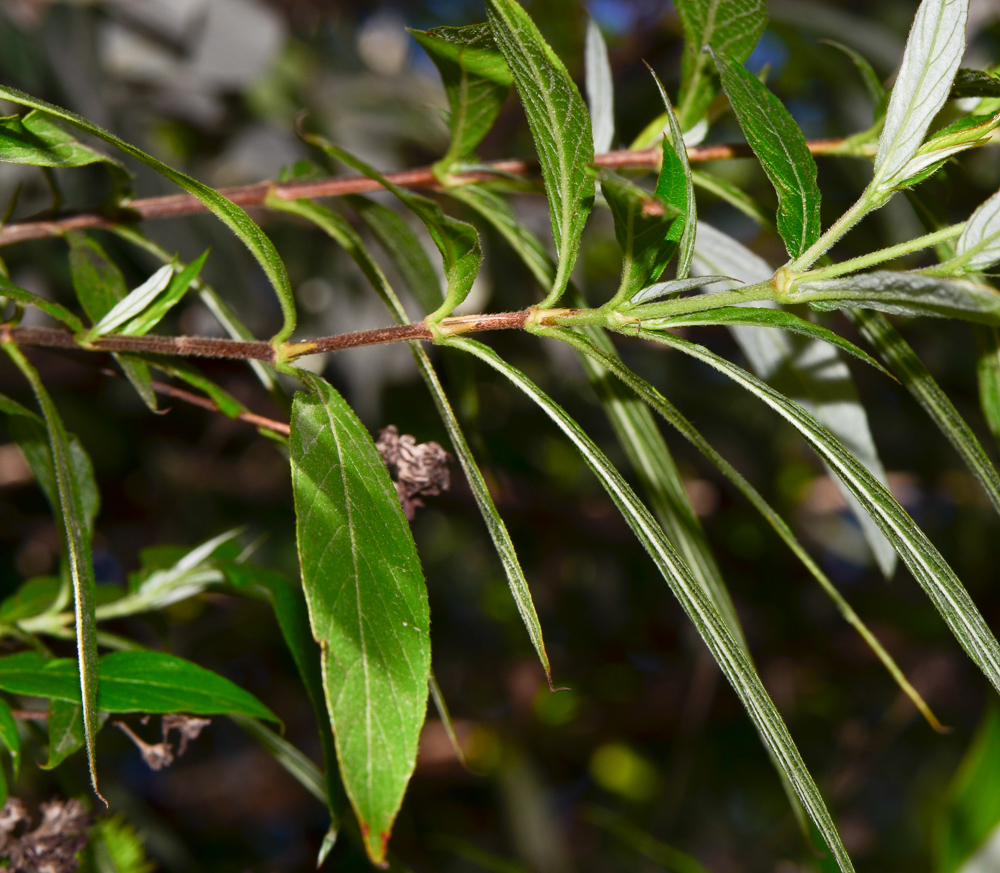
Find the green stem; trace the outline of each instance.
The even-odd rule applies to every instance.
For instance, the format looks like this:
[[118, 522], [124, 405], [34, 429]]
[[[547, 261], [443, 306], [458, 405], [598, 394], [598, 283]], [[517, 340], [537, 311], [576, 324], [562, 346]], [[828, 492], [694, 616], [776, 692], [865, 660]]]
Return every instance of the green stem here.
[[866, 215], [882, 204], [875, 198], [870, 185], [852, 206], [809, 248], [784, 268], [790, 273], [801, 273], [805, 271], [837, 242]]

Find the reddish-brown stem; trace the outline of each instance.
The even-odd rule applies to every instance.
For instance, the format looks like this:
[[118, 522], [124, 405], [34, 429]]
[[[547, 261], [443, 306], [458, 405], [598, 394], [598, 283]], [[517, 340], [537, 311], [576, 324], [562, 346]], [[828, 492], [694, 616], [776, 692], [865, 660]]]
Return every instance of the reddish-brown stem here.
[[[168, 384], [154, 380], [151, 384], [154, 391], [159, 394], [188, 403], [213, 412], [222, 412], [214, 401]], [[236, 419], [261, 428], [267, 429], [286, 436], [290, 434], [289, 424], [248, 412], [237, 414]]]
[[[378, 190], [381, 184], [365, 177], [341, 177], [316, 181], [281, 183], [265, 181], [242, 187], [219, 189], [223, 195], [243, 207], [262, 206], [270, 190], [283, 199], [335, 197]], [[124, 219], [113, 220], [99, 212], [84, 212], [45, 220], [19, 222], [0, 228], [0, 246], [85, 229], [109, 229]], [[205, 211], [206, 206], [188, 193], [135, 200], [129, 206], [137, 222], [179, 216]], [[641, 150], [621, 150], [595, 156], [595, 164], [608, 167], [658, 169], [661, 157], [658, 147]], [[494, 180], [497, 173], [529, 177], [537, 168], [537, 162], [503, 160], [488, 163], [489, 170], [453, 176], [454, 183]], [[696, 162], [713, 161], [752, 156], [752, 152], [746, 143], [693, 146], [688, 149], [689, 160]], [[406, 187], [435, 189], [441, 187], [430, 166], [385, 175], [391, 182]], [[843, 143], [844, 139], [813, 140], [808, 144], [815, 155], [836, 151]]]

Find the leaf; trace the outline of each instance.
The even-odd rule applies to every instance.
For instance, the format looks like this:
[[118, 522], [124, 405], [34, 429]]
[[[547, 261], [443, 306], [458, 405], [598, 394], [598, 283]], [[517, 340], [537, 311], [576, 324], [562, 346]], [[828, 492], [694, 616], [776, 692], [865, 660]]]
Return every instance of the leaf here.
[[136, 318], [162, 294], [170, 284], [173, 273], [173, 266], [168, 264], [158, 269], [143, 283], [134, 289], [110, 309], [87, 334], [87, 340], [91, 341], [112, 332], [126, 322]]
[[993, 326], [977, 326], [975, 330], [977, 343], [977, 375], [980, 403], [984, 418], [996, 442], [1000, 446], [1000, 329]]
[[965, 271], [972, 272], [985, 270], [1000, 260], [1000, 190], [975, 210], [967, 222], [964, 229], [957, 242], [957, 260]]
[[826, 311], [854, 307], [907, 316], [931, 316], [960, 319], [986, 324], [1000, 324], [1000, 293], [994, 288], [965, 280], [951, 279], [900, 271], [876, 271], [839, 278], [801, 283], [785, 298], [788, 303], [809, 303], [813, 308]]
[[295, 328], [296, 320], [294, 297], [284, 264], [270, 240], [243, 209], [212, 188], [172, 168], [78, 115], [12, 88], [0, 85], [0, 98], [24, 106], [40, 110], [49, 115], [67, 122], [108, 143], [150, 167], [196, 197], [240, 238], [261, 266], [277, 294], [284, 318], [284, 325], [271, 341], [277, 344], [286, 341]]
[[780, 100], [772, 94], [762, 82], [739, 63], [719, 53], [713, 55], [724, 88], [747, 140], [776, 191], [778, 196], [777, 228], [791, 257], [796, 258], [818, 240], [821, 232], [821, 196], [817, 181], [817, 168], [804, 135]]
[[[858, 399], [850, 372], [834, 348], [827, 344], [810, 341], [752, 327], [732, 327], [731, 332], [757, 375], [803, 405], [814, 415], [861, 460], [876, 479], [885, 484], [885, 472], [872, 437], [865, 409]], [[767, 281], [773, 271], [767, 263], [733, 239], [702, 221], [699, 227], [697, 256], [699, 269], [731, 276], [748, 283]], [[896, 567], [896, 552], [863, 507], [837, 477], [832, 476], [859, 523], [882, 574], [890, 578]]]
[[652, 558], [739, 697], [758, 730], [776, 756], [810, 817], [819, 829], [844, 871], [852, 871], [853, 867], [826, 806], [785, 725], [744, 651], [733, 637], [717, 609], [634, 492], [599, 449], [569, 416], [522, 373], [480, 343], [460, 338], [449, 338], [445, 343], [469, 352], [505, 376], [539, 406], [563, 431], [576, 447], [616, 504], [627, 522]]
[[461, 27], [440, 27], [425, 32], [411, 29], [410, 33], [426, 51], [438, 69], [445, 87], [450, 109], [449, 125], [451, 133], [451, 143], [448, 151], [437, 165], [444, 174], [455, 164], [471, 158], [481, 142], [492, 127], [512, 85], [512, 77], [486, 23]]
[[592, 134], [595, 153], [600, 154], [608, 152], [611, 148], [615, 133], [613, 76], [609, 61], [607, 45], [599, 27], [592, 18], [588, 18], [585, 48], [585, 80], [588, 106], [592, 124]]
[[[277, 722], [277, 717], [255, 697], [227, 679], [192, 662], [166, 653], [139, 650], [113, 652], [100, 658], [100, 686], [97, 703], [101, 711], [115, 713], [187, 713], [197, 715], [217, 715], [240, 714]], [[71, 659], [46, 659], [34, 652], [25, 652], [0, 658], [0, 688], [11, 693], [59, 700], [80, 705], [80, 688], [76, 663]]]
[[990, 116], [973, 116], [961, 119], [939, 131], [918, 149], [916, 154], [906, 166], [901, 179], [894, 187], [901, 188], [911, 186], [925, 180], [938, 171], [947, 159], [966, 150], [984, 145], [990, 141], [990, 135], [1000, 124], [1000, 113]]
[[38, 765], [45, 769], [53, 769], [84, 745], [84, 733], [81, 704], [53, 698], [49, 703], [48, 726], [49, 746], [47, 763]]
[[9, 705], [5, 700], [0, 699], [0, 741], [10, 754], [14, 780], [18, 778], [21, 756], [20, 738], [17, 725]]
[[62, 421], [37, 372], [17, 347], [6, 342], [3, 347], [29, 382], [42, 411], [48, 436], [50, 453], [60, 510], [61, 531], [74, 597], [78, 666], [74, 687], [78, 693], [77, 702], [82, 701], [85, 739], [92, 786], [102, 800], [97, 784], [95, 739], [97, 730], [98, 673], [95, 610], [95, 583], [91, 547], [93, 528], [88, 518], [85, 496], [90, 487], [73, 456], [70, 440]]
[[12, 284], [0, 273], [0, 296], [8, 297], [21, 303], [27, 303], [45, 312], [52, 317], [64, 323], [74, 332], [84, 331], [84, 326], [78, 317], [60, 304], [50, 301], [24, 289]]
[[326, 696], [345, 788], [358, 817], [369, 856], [376, 863], [383, 863], [391, 828], [416, 761], [417, 744], [425, 716], [430, 668], [429, 614], [425, 584], [414, 542], [389, 474], [369, 434], [337, 392], [317, 376], [309, 379], [314, 394], [297, 393], [293, 404], [290, 443], [299, 553], [304, 587], [314, 636], [322, 647]]
[[136, 317], [120, 331], [123, 335], [141, 336], [146, 334], [161, 321], [172, 308], [179, 303], [202, 270], [210, 250], [206, 250], [201, 256], [185, 267], [171, 265], [172, 278], [163, 294], [144, 312]]
[[932, 121], [947, 100], [957, 71], [965, 50], [965, 34], [969, 0], [923, 0], [915, 16], [905, 48], [902, 63], [893, 87], [874, 165], [873, 189], [886, 192], [913, 174], [907, 169], [920, 147]]
[[720, 176], [714, 174], [692, 170], [692, 178], [693, 184], [723, 200], [742, 212], [766, 230], [776, 231], [773, 222], [756, 200], [737, 186]]
[[860, 74], [866, 91], [874, 104], [879, 105], [886, 93], [881, 79], [875, 71], [870, 62], [859, 52], [849, 46], [832, 39], [821, 39], [820, 42], [833, 47], [845, 54], [852, 62]]
[[655, 284], [641, 289], [628, 301], [629, 309], [636, 306], [656, 300], [667, 295], [675, 296], [685, 292], [719, 282], [732, 281], [729, 277], [721, 276], [699, 276], [685, 279], [672, 280]]
[[706, 46], [740, 64], [748, 58], [767, 25], [766, 0], [678, 0], [676, 5], [684, 31], [684, 49], [682, 57], [682, 77], [678, 113], [683, 131], [690, 130], [704, 114], [713, 97], [714, 88], [705, 78], [708, 56], [703, 50]]
[[525, 111], [539, 157], [549, 208], [557, 257], [557, 270], [551, 289], [542, 304], [543, 308], [554, 304], [566, 289], [576, 259], [581, 235], [593, 203], [596, 184], [585, 168], [594, 160], [594, 147], [589, 115], [577, 88], [562, 62], [546, 42], [525, 10], [514, 0], [487, 0], [486, 5], [489, 23], [495, 39], [510, 68]]
[[968, 69], [959, 69], [954, 77], [950, 97], [955, 98], [965, 98], [972, 97], [991, 98], [1000, 97], [1000, 78], [983, 71]]
[[[1000, 822], [1000, 798], [995, 790], [996, 782], [1000, 775], [1000, 712], [995, 702], [991, 701], [975, 734], [945, 794], [944, 803], [938, 814], [934, 829], [935, 869], [943, 873], [956, 873], [980, 851], [996, 841], [996, 830]], [[979, 868], [984, 871], [989, 870], [988, 858]], [[976, 869], [970, 866], [969, 873]]]
[[729, 377], [763, 401], [795, 427], [866, 508], [895, 548], [962, 646], [992, 684], [1000, 692], [1000, 646], [951, 568], [922, 531], [891, 494], [835, 437], [804, 409], [740, 368], [700, 346], [667, 334], [656, 334], [640, 331], [639, 335], [678, 349], [700, 360]]
[[[273, 756], [275, 760], [318, 800], [324, 804], [328, 803], [327, 788], [323, 775], [312, 761], [295, 746], [283, 737], [255, 719], [246, 716], [236, 715], [231, 718], [252, 736]], [[330, 765], [335, 766], [335, 760], [331, 758]]]
[[[147, 355], [142, 358], [143, 362], [202, 391], [212, 399], [224, 415], [233, 419], [246, 410], [246, 406], [191, 365], [181, 360], [163, 356]], [[133, 356], [122, 355], [122, 359], [129, 359]]]
[[911, 347], [883, 315], [861, 310], [848, 310], [846, 314], [876, 349], [931, 418], [962, 458], [971, 472], [981, 484], [995, 509], [1000, 513], [1000, 477], [976, 436]]
[[127, 822], [119, 815], [100, 819], [93, 824], [90, 830], [88, 847], [93, 854], [94, 869], [87, 873], [154, 873], [155, 865], [147, 859], [143, 839], [133, 826]]
[[323, 138], [310, 134], [303, 134], [304, 139], [366, 176], [376, 180], [394, 195], [423, 222], [442, 257], [447, 283], [447, 292], [443, 303], [427, 317], [426, 321], [436, 323], [445, 317], [468, 296], [483, 260], [477, 232], [472, 225], [447, 216], [436, 202], [392, 183], [369, 165]]

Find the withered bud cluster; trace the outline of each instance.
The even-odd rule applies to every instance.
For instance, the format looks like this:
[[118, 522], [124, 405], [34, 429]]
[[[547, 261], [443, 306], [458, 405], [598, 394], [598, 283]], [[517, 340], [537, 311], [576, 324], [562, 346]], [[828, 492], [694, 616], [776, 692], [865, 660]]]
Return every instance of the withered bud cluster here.
[[[40, 805], [41, 823], [33, 830], [25, 830], [32, 822], [21, 800], [15, 797], [9, 797], [0, 811], [0, 856], [7, 859], [9, 873], [73, 873], [79, 864], [75, 855], [87, 845], [89, 820], [86, 810], [78, 800], [61, 801], [55, 800]], [[14, 834], [23, 828], [20, 837]]]
[[408, 520], [413, 520], [416, 507], [423, 506], [420, 496], [436, 496], [450, 488], [450, 474], [447, 465], [452, 456], [434, 441], [418, 444], [412, 435], [400, 435], [396, 425], [390, 425], [380, 431], [376, 445], [392, 476], [404, 512]]

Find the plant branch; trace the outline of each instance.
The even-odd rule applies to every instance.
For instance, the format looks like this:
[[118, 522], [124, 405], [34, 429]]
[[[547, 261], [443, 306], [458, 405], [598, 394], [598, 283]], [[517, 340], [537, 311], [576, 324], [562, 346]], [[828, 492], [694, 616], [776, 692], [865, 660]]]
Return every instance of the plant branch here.
[[[42, 220], [19, 222], [0, 227], [0, 247], [18, 242], [63, 234], [72, 230], [95, 229], [111, 229], [130, 218], [136, 222], [181, 216], [205, 211], [206, 206], [188, 193], [134, 200], [125, 215], [112, 217], [99, 211], [85, 212]], [[381, 184], [367, 177], [338, 177], [329, 179], [278, 184], [273, 181], [264, 181], [247, 186], [220, 189], [220, 193], [242, 207], [262, 206], [270, 191], [282, 199], [334, 197], [380, 190]], [[451, 176], [455, 184], [496, 180], [499, 174], [528, 177], [537, 169], [537, 161], [502, 160], [483, 164], [487, 169]], [[661, 158], [660, 147], [639, 150], [621, 150], [595, 156], [595, 164], [613, 168], [659, 169]], [[689, 161], [700, 162], [752, 157], [753, 153], [746, 144], [696, 145], [688, 149]], [[437, 189], [441, 186], [431, 166], [385, 174], [389, 181], [405, 187]], [[815, 154], [837, 154], [842, 149], [845, 139], [828, 139], [809, 142], [810, 150]]]

